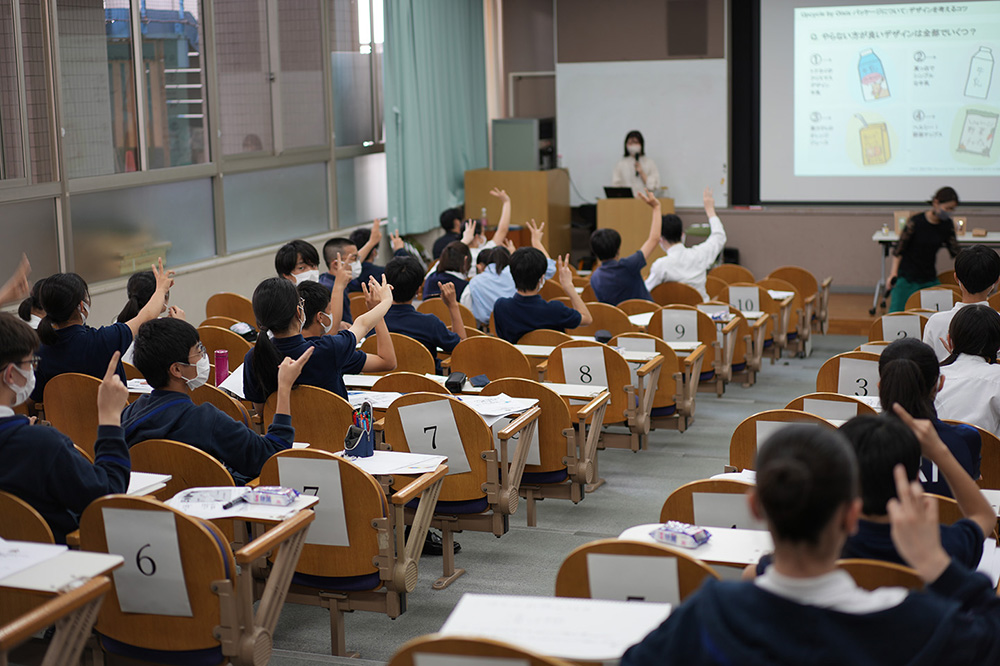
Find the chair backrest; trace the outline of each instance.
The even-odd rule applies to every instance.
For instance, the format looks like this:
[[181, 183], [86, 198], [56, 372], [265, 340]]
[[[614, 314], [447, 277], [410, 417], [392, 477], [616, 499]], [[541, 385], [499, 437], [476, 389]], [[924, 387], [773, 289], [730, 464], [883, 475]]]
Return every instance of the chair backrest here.
[[[233, 554], [223, 534], [212, 524], [187, 515], [151, 498], [111, 495], [94, 500], [85, 510], [80, 520], [80, 547], [85, 551], [120, 554], [125, 558], [125, 568], [136, 567], [142, 575], [123, 576], [124, 570], [115, 574], [113, 587], [102, 606], [95, 629], [104, 636], [139, 648], [176, 651], [217, 649], [220, 644], [214, 633], [216, 627], [222, 624], [219, 596], [213, 592], [215, 582], [235, 579], [236, 572]], [[183, 585], [167, 585], [170, 593], [164, 594], [164, 581], [158, 579], [156, 572], [179, 571], [183, 572]], [[159, 614], [152, 614], [147, 608], [154, 589]], [[176, 613], [186, 602], [190, 616], [162, 614], [168, 611]]]
[[635, 314], [639, 314], [647, 312], [654, 312], [660, 307], [657, 303], [644, 299], [628, 299], [621, 302], [616, 306], [625, 313], [630, 316]]
[[928, 319], [925, 315], [915, 313], [904, 312], [900, 313], [893, 313], [884, 315], [872, 323], [869, 333], [869, 341], [885, 341], [889, 342], [907, 337], [915, 338], [920, 341]]
[[242, 362], [247, 352], [254, 346], [241, 336], [229, 329], [216, 326], [205, 326], [197, 329], [201, 343], [206, 349], [210, 362], [214, 364], [216, 351], [223, 349], [228, 351], [229, 365], [231, 369], [237, 368]]
[[608, 346], [597, 342], [572, 340], [558, 345], [549, 356], [547, 366], [547, 380], [559, 383], [607, 386], [611, 399], [605, 413], [605, 425], [622, 422], [626, 419], [625, 413], [629, 406], [625, 387], [631, 385], [631, 374], [628, 364], [620, 353]]
[[768, 277], [757, 281], [756, 284], [766, 290], [788, 291], [793, 293], [792, 302], [792, 315], [789, 321], [789, 331], [796, 331], [798, 323], [798, 313], [804, 310], [804, 299], [794, 284], [782, 279], [773, 277]]
[[555, 596], [630, 601], [666, 602], [676, 605], [695, 592], [706, 579], [720, 578], [712, 568], [686, 553], [655, 543], [614, 539], [603, 539], [577, 547], [562, 562], [556, 577]]
[[546, 279], [539, 293], [540, 296], [546, 301], [565, 296], [565, 292], [559, 282], [554, 279]]
[[[421, 302], [417, 309], [420, 313], [432, 314], [442, 321], [449, 329], [452, 325], [450, 312], [447, 306], [442, 299], [429, 299]], [[477, 323], [473, 314], [468, 308], [461, 304], [458, 304], [464, 326], [475, 328]]]
[[776, 316], [780, 310], [780, 306], [777, 301], [770, 296], [767, 289], [755, 283], [743, 282], [729, 283], [719, 294], [718, 300], [723, 302], [728, 303], [742, 312], [749, 311], [761, 311]]
[[737, 264], [730, 264], [726, 263], [715, 267], [708, 271], [708, 274], [718, 278], [729, 284], [740, 283], [740, 282], [751, 283], [755, 282], [755, 278], [750, 270]]
[[133, 364], [123, 361], [122, 360], [122, 365], [124, 369], [126, 377], [126, 380], [139, 379], [144, 379], [142, 374]]
[[[338, 395], [325, 389], [307, 385], [295, 385], [290, 395], [291, 408], [296, 440], [309, 443], [312, 448], [333, 452], [341, 451], [344, 447], [344, 439], [353, 421], [353, 409], [349, 403]], [[273, 421], [278, 394], [274, 393], [266, 401], [264, 407], [264, 423], [269, 424]]]
[[755, 460], [759, 441], [763, 442], [775, 431], [781, 428], [783, 424], [793, 423], [820, 426], [835, 430], [835, 426], [825, 419], [806, 412], [782, 409], [764, 411], [744, 419], [734, 430], [730, 444], [730, 464], [739, 470], [748, 469], [755, 469]]
[[881, 340], [864, 343], [855, 348], [854, 351], [859, 351], [872, 353], [880, 356], [882, 352], [890, 343], [889, 341]]
[[766, 529], [766, 523], [755, 518], [750, 513], [746, 496], [747, 491], [755, 486], [751, 482], [730, 479], [702, 479], [685, 484], [673, 491], [664, 502], [659, 515], [660, 523], [672, 520], [709, 527], [715, 527], [749, 529]]
[[[733, 317], [737, 318], [736, 334], [733, 338], [733, 351], [732, 362], [734, 366], [746, 365], [748, 351], [747, 344], [747, 338], [752, 336], [749, 323], [736, 308], [724, 302], [716, 300], [712, 300], [701, 304], [698, 309], [711, 318], [711, 314], [721, 308], [725, 308]], [[770, 328], [770, 319], [765, 325], [765, 332]], [[718, 336], [721, 345], [723, 341], [720, 330]], [[718, 353], [721, 359], [722, 349]], [[714, 357], [710, 354], [709, 358]]]
[[[557, 658], [541, 655], [516, 646], [486, 638], [462, 637], [452, 637], [432, 635], [427, 635], [415, 638], [403, 645], [389, 661], [386, 666], [417, 666], [424, 663], [445, 664], [466, 664], [481, 663], [486, 666], [496, 661], [506, 664], [517, 664], [521, 666], [571, 666], [571, 663]], [[418, 660], [421, 655], [433, 656], [430, 661]]]
[[[496, 395], [503, 393], [512, 397], [537, 399], [544, 418], [539, 418], [536, 439], [532, 444], [537, 447], [539, 464], [527, 464], [524, 471], [532, 473], [556, 471], [566, 469], [564, 458], [567, 453], [566, 439], [563, 433], [565, 429], [573, 427], [568, 406], [557, 393], [543, 384], [531, 380], [518, 378], [507, 378], [490, 382], [482, 391], [482, 395]], [[506, 427], [507, 421], [502, 419], [497, 427]], [[528, 459], [532, 461], [533, 457], [530, 452]]]
[[[647, 333], [632, 332], [619, 335], [613, 338], [609, 344], [614, 347], [621, 347], [631, 351], [646, 351], [659, 353], [664, 359], [658, 379], [658, 383], [652, 405], [653, 409], [658, 409], [675, 405], [678, 389], [674, 374], [682, 371], [680, 362], [676, 353], [662, 339]], [[632, 376], [632, 381], [637, 384], [637, 377]], [[631, 367], [633, 373], [636, 367]]]
[[680, 304], [693, 306], [701, 303], [703, 299], [700, 293], [694, 288], [686, 284], [678, 282], [665, 282], [656, 286], [650, 291], [650, 295], [654, 302], [660, 305], [665, 305]]
[[[228, 329], [233, 325], [234, 325], [240, 322], [232, 317], [222, 316], [214, 316], [205, 318], [198, 326], [215, 326]], [[246, 322], [252, 326], [254, 322]]]
[[936, 501], [938, 506], [939, 522], [943, 525], [951, 525], [964, 517], [964, 515], [955, 499], [931, 493], [926, 493], [926, 496], [932, 498]]
[[468, 326], [464, 326], [466, 337], [471, 337], [484, 336], [488, 334], [479, 329]]
[[705, 290], [710, 299], [715, 299], [728, 284], [724, 280], [712, 275], [706, 275], [706, 279]]
[[[412, 337], [396, 333], [390, 333], [397, 362], [395, 371], [413, 372], [420, 374], [433, 374], [436, 370], [434, 358], [430, 351], [421, 343]], [[377, 350], [377, 341], [375, 336], [370, 336], [362, 342], [361, 350], [369, 354], [375, 354]], [[388, 374], [385, 372], [368, 374]]]
[[447, 395], [452, 395], [443, 385], [424, 375], [410, 372], [395, 371], [379, 378], [372, 387], [372, 391], [379, 391], [405, 393], [419, 392], [436, 393]]
[[210, 403], [236, 421], [241, 422], [245, 425], [250, 426], [250, 416], [243, 404], [228, 395], [223, 391], [207, 383], [189, 392], [193, 403], [198, 404]]
[[878, 560], [864, 559], [840, 559], [836, 564], [838, 568], [848, 572], [859, 586], [867, 590], [874, 590], [880, 587], [901, 587], [912, 590], [920, 590], [924, 588], [924, 583], [915, 570], [900, 564]]
[[667, 342], [694, 341], [700, 342], [711, 349], [713, 344], [718, 338], [717, 328], [711, 317], [692, 305], [675, 304], [665, 306], [651, 318], [646, 328], [646, 332]]
[[451, 356], [451, 370], [464, 373], [469, 377], [485, 375], [491, 380], [509, 377], [519, 377], [525, 379], [531, 379], [537, 377], [534, 366], [523, 353], [510, 343], [502, 339], [489, 336], [479, 336], [472, 338], [466, 338], [455, 347]]
[[950, 285], [959, 286], [958, 283], [955, 271], [953, 270], [948, 270], [938, 274], [938, 280], [944, 285]]
[[79, 373], [65, 373], [54, 377], [46, 383], [43, 393], [43, 402], [45, 406], [45, 417], [51, 425], [70, 438], [74, 443], [93, 457], [98, 427], [97, 396], [101, 381], [91, 376]]
[[158, 495], [168, 498], [186, 489], [199, 487], [234, 486], [234, 480], [223, 464], [211, 455], [189, 444], [171, 440], [154, 440], [141, 441], [131, 447], [130, 452], [133, 471], [172, 475], [164, 489]]
[[206, 303], [206, 317], [221, 316], [227, 317], [256, 326], [256, 320], [250, 299], [238, 294], [227, 292], [220, 292], [211, 296]]
[[980, 487], [986, 489], [1000, 490], [1000, 439], [993, 433], [973, 424], [955, 420], [943, 419], [946, 423], [971, 427], [978, 432], [981, 442], [981, 457], [980, 472], [982, 477], [979, 481]]
[[936, 312], [950, 310], [956, 302], [961, 301], [962, 296], [958, 284], [944, 284], [939, 286], [925, 288], [911, 294], [908, 298], [905, 305], [905, 310], [917, 309], [917, 308], [930, 310]]
[[349, 307], [352, 320], [355, 320], [368, 311], [365, 297], [363, 293], [358, 293], [356, 294], [352, 294], [349, 298]]
[[832, 421], [840, 421], [847, 420], [859, 415], [877, 415], [878, 411], [872, 406], [856, 397], [832, 392], [815, 392], [795, 398], [786, 405], [785, 409], [807, 412]]
[[8, 540], [36, 542], [40, 543], [55, 544], [54, 536], [49, 526], [39, 512], [26, 502], [14, 495], [0, 490], [0, 516], [4, 516], [0, 523], [0, 538]]
[[784, 266], [773, 271], [767, 276], [770, 278], [777, 278], [785, 281], [795, 286], [795, 288], [805, 300], [818, 292], [818, 282], [814, 275], [809, 271], [803, 268], [795, 266]]
[[587, 302], [587, 308], [592, 316], [592, 323], [587, 326], [583, 326], [567, 331], [573, 335], [592, 335], [600, 330], [608, 330], [612, 335], [639, 330], [629, 319], [626, 313], [615, 306], [599, 302]]
[[878, 367], [879, 355], [869, 352], [860, 352], [852, 351], [836, 355], [824, 362], [817, 374], [816, 387], [816, 392], [828, 392], [861, 397], [877, 396], [879, 376]]
[[566, 333], [549, 329], [536, 329], [525, 334], [518, 340], [518, 344], [524, 344], [550, 346], [556, 346], [565, 342], [571, 341], [572, 337]]

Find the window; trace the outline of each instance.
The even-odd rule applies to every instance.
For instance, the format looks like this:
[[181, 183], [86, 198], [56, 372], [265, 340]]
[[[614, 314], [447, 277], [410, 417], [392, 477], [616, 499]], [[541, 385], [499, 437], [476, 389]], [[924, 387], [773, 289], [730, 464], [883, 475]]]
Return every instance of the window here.
[[382, 3], [376, 0], [373, 5], [367, 0], [334, 0], [330, 8], [331, 54], [336, 146], [367, 145], [384, 142], [382, 87], [382, 54], [384, 37]]
[[4, 238], [4, 243], [0, 244], [0, 265], [7, 274], [1, 279], [6, 280], [10, 273], [20, 260], [22, 252], [27, 252], [32, 268], [32, 280], [59, 272], [55, 204], [55, 199], [46, 199], [0, 204], [0, 238]]
[[385, 152], [380, 152], [336, 161], [338, 223], [340, 227], [344, 227], [361, 224], [378, 218], [383, 219], [388, 215], [387, 166]]
[[324, 97], [321, 14], [319, 0], [285, 0], [278, 5], [279, 42], [281, 69], [281, 102], [283, 134], [283, 149], [327, 144], [326, 135], [326, 118], [323, 101]]
[[20, 5], [28, 134], [30, 153], [31, 178], [34, 183], [49, 182], [55, 179], [52, 132], [48, 93], [51, 83], [46, 57], [45, 40], [40, 3], [29, 0], [21, 0]]
[[13, 4], [11, 0], [0, 0], [0, 179], [24, 178], [20, 98], [18, 79]]
[[264, 0], [216, 0], [214, 4], [219, 90], [219, 106], [221, 113], [223, 154], [230, 155], [274, 150], [271, 103], [270, 65], [268, 46], [266, 5]]

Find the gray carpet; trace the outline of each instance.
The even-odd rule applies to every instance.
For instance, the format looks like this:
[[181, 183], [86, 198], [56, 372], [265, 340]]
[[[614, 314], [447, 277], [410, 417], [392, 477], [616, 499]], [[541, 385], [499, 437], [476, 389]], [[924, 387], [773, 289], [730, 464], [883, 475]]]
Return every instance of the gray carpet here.
[[523, 504], [512, 518], [510, 531], [500, 539], [488, 534], [465, 532], [456, 536], [463, 548], [455, 563], [468, 572], [444, 591], [433, 591], [430, 584], [441, 574], [441, 558], [421, 557], [419, 584], [407, 600], [407, 611], [394, 621], [376, 613], [359, 612], [347, 615], [347, 649], [360, 652], [362, 661], [330, 657], [329, 614], [321, 609], [287, 603], [274, 636], [276, 652], [270, 663], [276, 666], [307, 666], [315, 664], [360, 664], [385, 662], [406, 640], [439, 630], [463, 592], [539, 595], [553, 595], [556, 572], [564, 557], [577, 546], [599, 538], [615, 537], [628, 526], [657, 521], [661, 505], [672, 490], [687, 482], [721, 472], [728, 459], [729, 439], [736, 425], [750, 415], [768, 409], [784, 407], [792, 398], [814, 391], [816, 374], [823, 361], [835, 354], [852, 349], [866, 340], [852, 336], [816, 336], [811, 358], [786, 358], [771, 366], [767, 360], [755, 386], [747, 389], [731, 384], [722, 399], [708, 393], [698, 395], [694, 424], [687, 432], [653, 431], [648, 449], [637, 453], [611, 449], [600, 453], [600, 473], [608, 482], [576, 506], [567, 501], [547, 500], [538, 505], [538, 527], [526, 528]]

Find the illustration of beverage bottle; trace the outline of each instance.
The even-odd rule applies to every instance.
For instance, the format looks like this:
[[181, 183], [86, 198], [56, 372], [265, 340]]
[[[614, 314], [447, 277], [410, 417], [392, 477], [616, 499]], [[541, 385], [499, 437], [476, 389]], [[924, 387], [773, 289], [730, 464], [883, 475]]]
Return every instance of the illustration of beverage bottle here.
[[964, 93], [968, 97], [983, 99], [988, 97], [994, 65], [994, 61], [991, 48], [983, 46], [972, 57]]
[[871, 101], [889, 97], [890, 93], [882, 63], [872, 49], [867, 49], [861, 52], [858, 68], [864, 101]]

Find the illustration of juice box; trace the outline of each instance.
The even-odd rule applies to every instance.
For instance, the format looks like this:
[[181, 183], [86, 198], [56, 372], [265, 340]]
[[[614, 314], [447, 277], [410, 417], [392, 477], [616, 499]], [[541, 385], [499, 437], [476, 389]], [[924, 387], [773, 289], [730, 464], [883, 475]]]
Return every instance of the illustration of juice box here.
[[863, 123], [859, 133], [863, 164], [867, 166], [886, 164], [891, 158], [891, 152], [887, 126], [885, 122], [868, 124], [861, 115], [856, 115]]
[[861, 52], [858, 67], [864, 101], [871, 101], [883, 98], [888, 98], [890, 94], [883, 66], [881, 61], [871, 48]]

